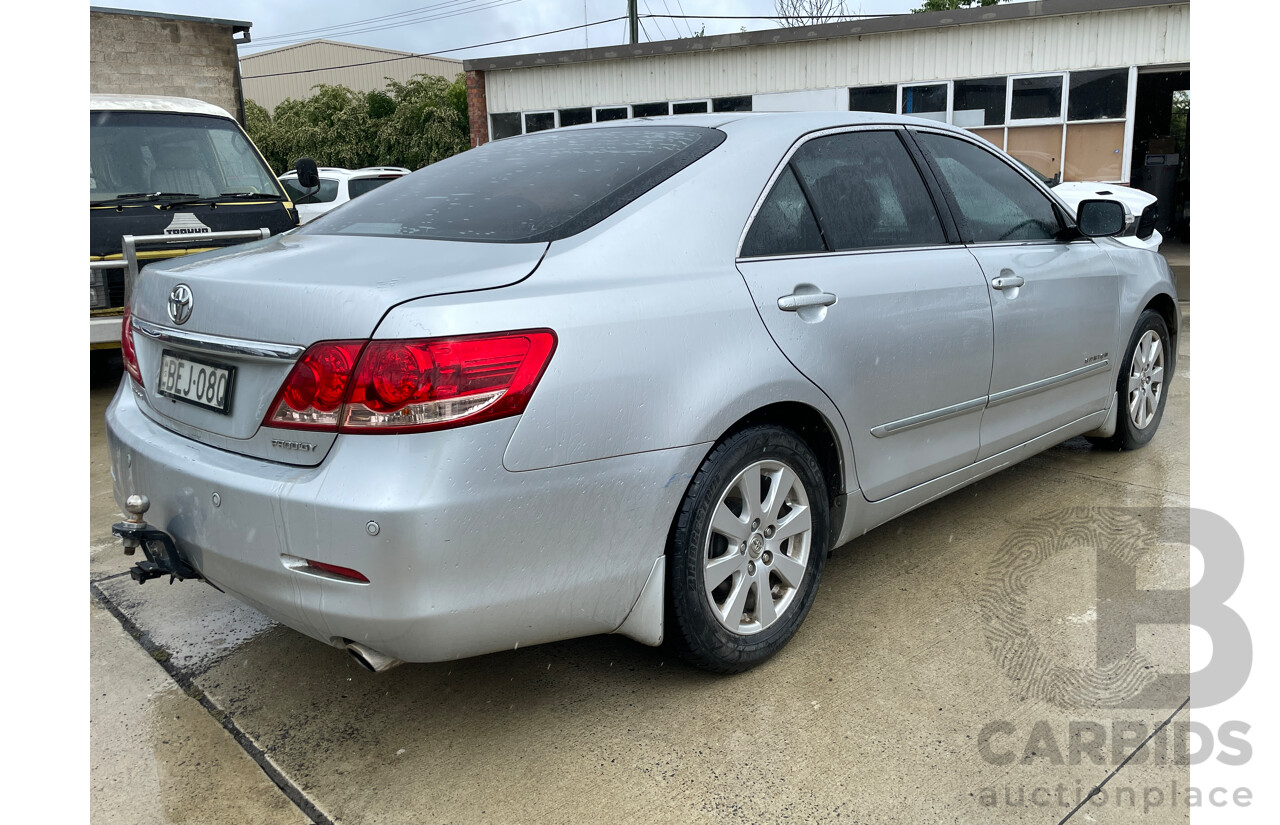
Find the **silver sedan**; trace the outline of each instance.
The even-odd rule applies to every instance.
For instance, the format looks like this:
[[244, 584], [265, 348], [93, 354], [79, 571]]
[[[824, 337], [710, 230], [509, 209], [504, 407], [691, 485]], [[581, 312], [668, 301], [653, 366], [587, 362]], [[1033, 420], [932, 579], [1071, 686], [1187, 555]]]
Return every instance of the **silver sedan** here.
[[344, 649], [373, 671], [606, 632], [670, 646], [694, 664], [718, 672], [744, 671], [772, 655], [796, 632], [814, 601], [827, 553], [879, 524], [1069, 438], [1084, 434], [1102, 449], [1133, 449], [1150, 441], [1159, 425], [1177, 350], [1179, 316], [1172, 274], [1161, 256], [1116, 242], [1126, 216], [1115, 200], [1083, 201], [1075, 215], [1008, 157], [964, 131], [913, 118], [839, 112], [687, 116], [554, 130], [492, 143], [401, 178], [298, 230], [252, 244], [147, 267], [133, 287], [122, 344], [127, 373], [107, 415], [117, 500], [134, 515], [116, 531], [147, 557], [133, 572], [140, 582], [163, 574], [202, 579], [300, 632]]

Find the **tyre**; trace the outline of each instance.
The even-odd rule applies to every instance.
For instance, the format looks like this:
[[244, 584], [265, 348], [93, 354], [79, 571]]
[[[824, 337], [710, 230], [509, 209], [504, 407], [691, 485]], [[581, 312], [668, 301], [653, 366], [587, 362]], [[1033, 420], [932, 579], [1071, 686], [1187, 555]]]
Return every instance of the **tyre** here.
[[1154, 435], [1160, 423], [1167, 398], [1166, 376], [1171, 354], [1169, 332], [1163, 317], [1155, 310], [1146, 310], [1140, 317], [1129, 342], [1118, 378], [1117, 387], [1118, 410], [1115, 435], [1105, 438], [1090, 438], [1091, 443], [1103, 449], [1126, 450], [1136, 449], [1148, 443]]
[[827, 554], [829, 539], [829, 499], [818, 460], [805, 442], [792, 431], [772, 426], [754, 426], [735, 433], [714, 448], [695, 475], [679, 510], [668, 547], [668, 643], [689, 663], [712, 672], [728, 673], [745, 671], [768, 659], [794, 635], [813, 603]]

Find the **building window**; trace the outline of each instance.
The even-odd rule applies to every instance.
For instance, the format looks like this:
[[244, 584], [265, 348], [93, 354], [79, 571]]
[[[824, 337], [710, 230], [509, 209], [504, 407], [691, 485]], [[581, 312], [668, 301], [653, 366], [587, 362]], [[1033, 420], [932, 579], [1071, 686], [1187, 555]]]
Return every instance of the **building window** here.
[[893, 85], [876, 86], [849, 88], [849, 111], [860, 111], [891, 114], [897, 113], [897, 87]]
[[712, 110], [715, 112], [748, 112], [752, 111], [752, 100], [750, 96], [740, 96], [716, 98], [712, 99]]
[[1010, 120], [1062, 120], [1063, 76], [1058, 74], [1032, 77], [1018, 77], [1013, 80]]
[[592, 111], [590, 107], [563, 109], [559, 110], [560, 127], [563, 127], [584, 124], [592, 122]]
[[598, 107], [594, 110], [596, 122], [604, 122], [629, 118], [628, 106], [614, 106], [612, 107]]
[[948, 95], [948, 83], [943, 83], [922, 85], [905, 85], [901, 86], [902, 104], [901, 113], [947, 123]]
[[670, 114], [669, 102], [657, 102], [653, 103], [632, 104], [632, 116], [637, 118], [646, 117], [664, 116]]
[[689, 101], [673, 102], [671, 105], [671, 113], [675, 115], [688, 114], [701, 114], [710, 112], [708, 100], [700, 100], [696, 101]]
[[1125, 69], [1096, 71], [1072, 72], [1070, 76], [1068, 108], [1068, 119], [1074, 121], [1087, 120], [1118, 119], [1126, 117], [1129, 71]]
[[959, 126], [969, 128], [988, 126], [999, 126], [1005, 123], [1007, 83], [1007, 77], [993, 77], [964, 80], [958, 80], [954, 82], [953, 124]]
[[530, 112], [524, 114], [524, 125], [526, 134], [555, 128], [556, 124], [556, 119], [555, 112], [551, 111], [544, 112]]
[[522, 134], [522, 118], [520, 112], [512, 112], [508, 113], [495, 113], [490, 116], [490, 139], [495, 140]]

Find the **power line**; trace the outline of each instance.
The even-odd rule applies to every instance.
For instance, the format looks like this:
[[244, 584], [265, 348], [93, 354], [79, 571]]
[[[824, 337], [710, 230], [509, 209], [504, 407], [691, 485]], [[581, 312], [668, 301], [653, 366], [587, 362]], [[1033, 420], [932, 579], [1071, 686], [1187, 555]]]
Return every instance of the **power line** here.
[[[687, 35], [691, 37], [692, 33], [687, 20], [683, 21]], [[662, 0], [662, 5], [669, 15], [671, 14], [671, 10], [668, 4], [667, 0]], [[679, 29], [679, 21], [672, 24], [675, 28], [677, 37], [681, 37]]]
[[[653, 23], [659, 35], [660, 39], [664, 40], [669, 39], [666, 34], [660, 23], [657, 19], [653, 19]], [[652, 10], [649, 6], [648, 0], [640, 0], [643, 4], [646, 14], [640, 17], [653, 17]], [[645, 27], [641, 19], [640, 24], [642, 28]], [[647, 39], [652, 43], [652, 38], [650, 38], [646, 35]]]
[[[690, 37], [697, 36], [692, 32], [691, 23], [690, 25], [686, 19], [686, 26]], [[681, 14], [684, 15], [685, 11], [680, 0], [676, 0], [677, 4], [677, 8], [679, 9]], [[665, 0], [664, 1], [664, 8], [666, 5]], [[668, 13], [670, 10], [668, 7]]]
[[346, 23], [290, 32], [284, 32], [274, 35], [269, 35], [258, 39], [270, 41], [297, 37], [303, 35], [310, 35], [388, 20], [436, 10], [445, 7], [476, 2], [478, 0], [446, 0], [446, 1], [402, 12], [353, 21]]
[[[643, 16], [685, 20], [689, 19], [704, 20], [778, 20], [778, 16], [760, 15], [696, 15], [651, 14]], [[906, 17], [910, 14], [870, 14], [866, 15], [845, 14], [841, 15], [789, 15], [793, 19], [826, 20], [844, 20], [899, 17]]]
[[508, 43], [576, 30], [592, 26], [605, 24], [627, 19], [626, 15], [574, 26], [528, 35], [446, 49], [349, 64], [273, 73], [260, 75], [246, 76], [241, 79], [256, 79], [292, 75], [386, 63], [415, 58], [431, 57], [436, 55]]
[[[425, 22], [435, 21], [492, 9], [519, 2], [524, 0], [488, 0], [482, 5], [461, 9], [454, 9], [413, 19], [356, 29], [349, 29], [338, 32], [329, 32], [336, 36], [347, 36], [404, 27]], [[269, 38], [263, 38], [256, 43], [281, 47], [314, 39], [313, 37], [299, 37], [286, 40], [276, 40]]]

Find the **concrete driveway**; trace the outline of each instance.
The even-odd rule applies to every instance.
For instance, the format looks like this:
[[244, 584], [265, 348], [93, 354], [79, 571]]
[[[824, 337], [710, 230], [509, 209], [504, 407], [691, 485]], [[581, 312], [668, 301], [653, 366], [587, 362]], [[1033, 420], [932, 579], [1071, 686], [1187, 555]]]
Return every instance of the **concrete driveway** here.
[[[1133, 453], [1102, 453], [1078, 438], [888, 524], [836, 552], [828, 564], [814, 608], [792, 644], [766, 665], [740, 676], [716, 677], [692, 670], [667, 654], [614, 636], [583, 639], [444, 664], [406, 665], [381, 676], [365, 673], [343, 654], [284, 628], [201, 583], [135, 585], [109, 525], [119, 518], [111, 492], [101, 416], [114, 387], [91, 391], [91, 456], [92, 808], [95, 823], [726, 822], [1010, 823], [1187, 822], [1186, 694], [1133, 699], [1154, 674], [1189, 671], [1189, 631], [1186, 625], [1139, 625], [1127, 658], [1099, 663], [1099, 615], [1125, 595], [1113, 573], [1119, 563], [1139, 590], [1184, 590], [1189, 582], [1188, 548], [1167, 538], [1185, 527], [1189, 493], [1189, 322], [1160, 433], [1149, 447]], [[1119, 526], [1145, 539], [1110, 554], [1063, 533]], [[1098, 678], [1128, 672], [1128, 683]]]

